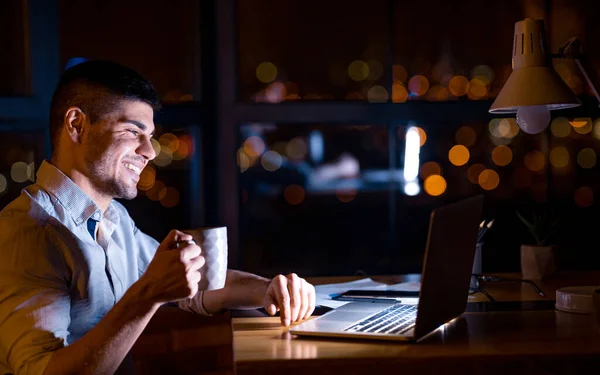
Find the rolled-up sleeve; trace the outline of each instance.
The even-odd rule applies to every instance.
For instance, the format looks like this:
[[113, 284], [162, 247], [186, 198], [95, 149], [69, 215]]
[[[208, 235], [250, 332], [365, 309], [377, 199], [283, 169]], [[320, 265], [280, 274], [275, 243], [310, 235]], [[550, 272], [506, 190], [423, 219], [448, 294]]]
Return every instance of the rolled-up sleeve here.
[[0, 226], [0, 369], [15, 374], [42, 374], [53, 352], [67, 345], [68, 329], [70, 322], [70, 304], [67, 267], [60, 252], [49, 239], [50, 235], [43, 226], [21, 226], [1, 220]]

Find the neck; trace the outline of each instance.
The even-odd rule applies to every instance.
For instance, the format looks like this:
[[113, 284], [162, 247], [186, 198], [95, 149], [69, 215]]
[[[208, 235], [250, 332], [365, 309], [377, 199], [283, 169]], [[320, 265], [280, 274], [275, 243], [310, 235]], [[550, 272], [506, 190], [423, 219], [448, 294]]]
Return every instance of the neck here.
[[100, 193], [87, 176], [78, 169], [77, 169], [73, 163], [65, 163], [57, 158], [53, 157], [51, 163], [74, 182], [79, 188], [91, 198], [102, 211], [104, 213], [112, 200], [112, 198]]

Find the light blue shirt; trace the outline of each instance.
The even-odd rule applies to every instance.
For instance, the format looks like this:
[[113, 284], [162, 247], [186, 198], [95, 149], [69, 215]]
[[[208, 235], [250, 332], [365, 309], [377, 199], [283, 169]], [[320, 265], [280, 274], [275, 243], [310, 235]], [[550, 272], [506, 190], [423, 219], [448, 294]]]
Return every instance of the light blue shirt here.
[[[47, 161], [38, 170], [36, 183], [24, 189], [21, 195], [0, 212], [0, 374], [11, 372], [15, 374], [42, 374], [53, 351], [76, 341], [90, 330], [115, 304], [146, 269], [158, 246], [158, 242], [138, 229], [126, 210], [119, 202], [112, 201], [104, 213], [74, 182]], [[98, 223], [97, 242], [91, 235], [87, 225], [90, 219]]]

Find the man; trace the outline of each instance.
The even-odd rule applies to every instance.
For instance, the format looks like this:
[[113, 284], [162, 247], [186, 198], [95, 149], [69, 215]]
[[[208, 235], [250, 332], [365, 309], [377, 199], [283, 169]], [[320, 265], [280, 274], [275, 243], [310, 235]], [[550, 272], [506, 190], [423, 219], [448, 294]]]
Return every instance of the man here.
[[154, 129], [153, 116], [158, 104], [156, 92], [150, 84], [135, 71], [111, 62], [88, 61], [68, 69], [62, 76], [51, 103], [50, 124], [53, 152], [51, 162], [44, 162], [38, 170], [36, 183], [24, 189], [21, 195], [0, 213], [0, 375], [9, 372], [15, 374], [114, 373], [159, 306], [176, 300], [181, 308], [209, 314], [230, 308], [253, 308], [264, 306], [272, 316], [280, 309], [283, 325], [306, 318], [313, 312], [315, 301], [314, 287], [294, 274], [268, 279], [229, 269], [225, 288], [198, 293], [199, 269], [204, 263], [200, 248], [192, 242], [190, 235], [174, 230], [160, 243], [138, 230], [125, 209], [115, 198], [130, 199], [136, 197], [138, 177], [146, 164], [156, 156], [150, 142]]

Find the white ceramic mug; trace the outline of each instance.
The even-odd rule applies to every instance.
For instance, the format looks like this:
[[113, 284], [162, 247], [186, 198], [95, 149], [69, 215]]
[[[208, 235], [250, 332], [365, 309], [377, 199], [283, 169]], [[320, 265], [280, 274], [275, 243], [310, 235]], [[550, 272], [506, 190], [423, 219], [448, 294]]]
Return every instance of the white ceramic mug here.
[[196, 243], [201, 249], [202, 255], [205, 259], [205, 263], [200, 270], [201, 274], [201, 280], [199, 283], [199, 290], [209, 290], [220, 289], [224, 287], [227, 273], [228, 255], [227, 227], [223, 226], [221, 227], [210, 227], [187, 230], [183, 231], [191, 235]]

